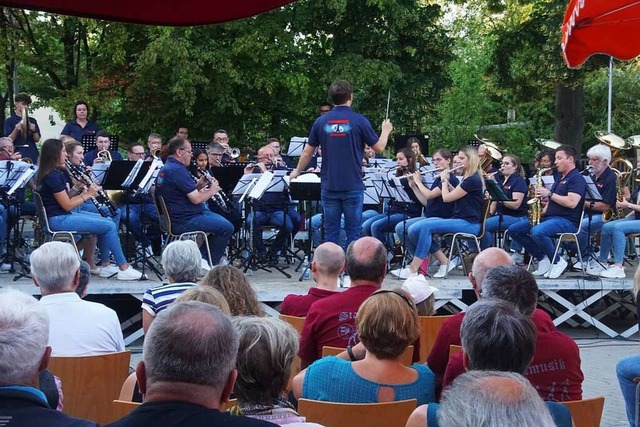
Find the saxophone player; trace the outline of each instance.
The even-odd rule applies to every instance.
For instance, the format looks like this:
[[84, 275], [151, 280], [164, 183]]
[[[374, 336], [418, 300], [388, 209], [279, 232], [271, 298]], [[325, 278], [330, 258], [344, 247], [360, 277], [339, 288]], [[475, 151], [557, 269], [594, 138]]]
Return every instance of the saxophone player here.
[[553, 278], [557, 278], [563, 273], [567, 266], [567, 262], [560, 256], [553, 260], [555, 249], [553, 238], [557, 233], [566, 232], [575, 232], [579, 226], [585, 199], [586, 183], [576, 167], [577, 152], [572, 146], [562, 145], [555, 152], [555, 164], [561, 176], [554, 184], [550, 190], [544, 187], [536, 188], [535, 197], [547, 198], [548, 203], [543, 212], [543, 218], [541, 223], [532, 227], [530, 223], [522, 221], [509, 227], [508, 232], [512, 239], [525, 248], [529, 254], [538, 261], [538, 268], [531, 274]]
[[[583, 262], [587, 262], [586, 269], [589, 269], [598, 264], [594, 261], [587, 261], [592, 252], [592, 248], [590, 244], [590, 238], [596, 234], [601, 230], [604, 223], [603, 216], [603, 212], [613, 208], [615, 210], [617, 192], [616, 189], [616, 176], [609, 165], [611, 160], [611, 152], [610, 148], [603, 144], [599, 144], [592, 147], [587, 151], [588, 165], [587, 169], [591, 174], [598, 190], [602, 197], [602, 201], [592, 201], [586, 200], [584, 205], [585, 213], [578, 238], [580, 248], [583, 252], [582, 254]], [[578, 262], [574, 267], [581, 268]], [[589, 216], [591, 220], [589, 225]]]

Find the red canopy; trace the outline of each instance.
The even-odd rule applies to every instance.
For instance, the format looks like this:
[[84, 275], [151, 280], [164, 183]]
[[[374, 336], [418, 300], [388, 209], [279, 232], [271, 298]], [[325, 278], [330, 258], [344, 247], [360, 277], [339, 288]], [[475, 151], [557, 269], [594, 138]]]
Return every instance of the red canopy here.
[[67, 15], [81, 16], [116, 21], [155, 25], [187, 26], [219, 23], [249, 17], [290, 3], [295, 0], [234, 0], [230, 1], [194, 0], [150, 0], [146, 1], [124, 0], [0, 0], [0, 6], [43, 11]]
[[570, 68], [576, 68], [580, 66], [591, 56], [599, 53], [609, 55], [622, 60], [628, 60], [640, 55], [640, 46], [638, 35], [640, 28], [640, 1], [636, 0], [570, 0], [564, 18], [562, 28], [562, 48], [564, 60]]

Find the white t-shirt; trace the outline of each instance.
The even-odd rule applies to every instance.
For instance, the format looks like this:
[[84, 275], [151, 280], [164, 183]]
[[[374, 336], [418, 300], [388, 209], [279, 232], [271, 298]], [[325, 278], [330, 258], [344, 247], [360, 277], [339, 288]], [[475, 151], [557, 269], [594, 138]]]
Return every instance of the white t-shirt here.
[[41, 297], [40, 303], [46, 308], [50, 321], [49, 344], [52, 348], [52, 356], [87, 356], [124, 351], [125, 347], [120, 323], [115, 311], [101, 304], [82, 300], [75, 292], [66, 292]]

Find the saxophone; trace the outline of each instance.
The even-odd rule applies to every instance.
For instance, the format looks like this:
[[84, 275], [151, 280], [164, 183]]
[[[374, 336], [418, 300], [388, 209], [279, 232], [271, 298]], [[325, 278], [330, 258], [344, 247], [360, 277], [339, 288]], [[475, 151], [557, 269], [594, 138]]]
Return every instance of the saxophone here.
[[[615, 168], [611, 168], [616, 176], [616, 202], [624, 202], [624, 188], [627, 184], [634, 170], [630, 162], [626, 160], [619, 160], [618, 161], [627, 162], [623, 165], [627, 167], [627, 171], [621, 171]], [[602, 212], [602, 221], [607, 222], [613, 220], [624, 218], [624, 214], [623, 209], [612, 207]]]
[[542, 214], [542, 205], [541, 198], [535, 196], [536, 189], [544, 187], [544, 183], [542, 178], [543, 174], [554, 168], [542, 168], [537, 170], [536, 175], [536, 183], [534, 186], [533, 184], [529, 186], [529, 199], [527, 203], [529, 207], [528, 217], [532, 226], [536, 226], [540, 223]]

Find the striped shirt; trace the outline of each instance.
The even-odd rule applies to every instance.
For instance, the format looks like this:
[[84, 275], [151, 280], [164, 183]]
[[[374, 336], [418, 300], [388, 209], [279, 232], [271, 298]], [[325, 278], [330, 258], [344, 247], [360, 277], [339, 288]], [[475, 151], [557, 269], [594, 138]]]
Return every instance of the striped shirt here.
[[148, 289], [143, 296], [142, 309], [147, 311], [151, 316], [155, 317], [157, 313], [167, 308], [169, 304], [175, 301], [182, 292], [196, 285], [196, 283], [186, 282], [184, 283], [176, 283], [163, 285], [153, 288]]

